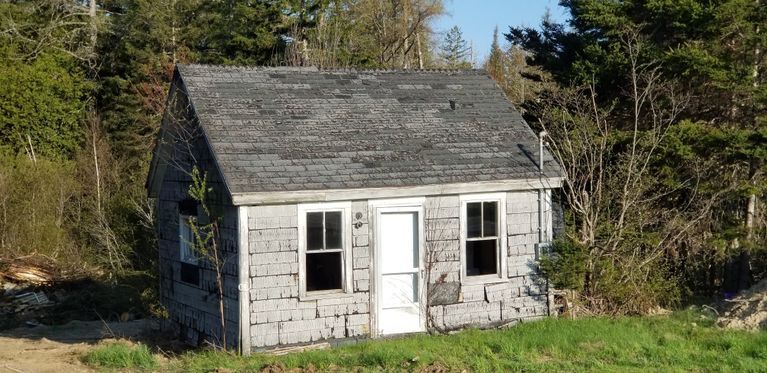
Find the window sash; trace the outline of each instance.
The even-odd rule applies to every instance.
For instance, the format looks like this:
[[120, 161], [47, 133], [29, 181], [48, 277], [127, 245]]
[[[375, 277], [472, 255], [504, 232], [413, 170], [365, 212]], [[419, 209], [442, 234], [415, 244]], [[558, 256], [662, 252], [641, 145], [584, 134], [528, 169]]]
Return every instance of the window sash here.
[[325, 249], [321, 250], [307, 250], [305, 254], [309, 255], [316, 254], [327, 253], [338, 252], [342, 252], [345, 250], [343, 249]]
[[[473, 194], [465, 194], [460, 196], [461, 206], [461, 281], [471, 284], [476, 284], [492, 282], [506, 277], [507, 267], [505, 251], [507, 239], [505, 235], [507, 230], [505, 217], [506, 209], [506, 192], [501, 193]], [[494, 240], [494, 244], [484, 244], [493, 247], [493, 258], [496, 264], [494, 273], [468, 275], [469, 246], [475, 246], [480, 242]], [[494, 203], [494, 221], [488, 219], [492, 214], [485, 215], [489, 213], [487, 203]], [[473, 231], [469, 226], [470, 222], [475, 222]], [[490, 229], [490, 223], [495, 223], [495, 230]], [[470, 205], [474, 212], [470, 220]], [[494, 234], [491, 236], [485, 234]]]
[[[348, 246], [346, 238], [347, 233], [347, 228], [345, 223], [347, 218], [346, 214], [348, 213], [345, 208], [331, 208], [321, 209], [309, 209], [301, 211], [305, 223], [303, 229], [303, 254], [307, 256], [315, 254], [340, 253], [340, 267], [341, 287], [336, 289], [318, 290], [308, 290], [306, 282], [309, 270], [307, 266], [307, 260], [303, 258], [302, 271], [301, 276], [303, 276], [302, 287], [301, 291], [308, 295], [343, 292], [348, 291], [347, 276], [349, 276], [347, 265], [348, 260], [347, 255]], [[309, 231], [308, 216], [313, 213], [322, 213], [322, 247], [314, 249], [309, 249], [309, 244], [308, 240], [309, 236], [308, 229]], [[334, 212], [339, 213], [340, 219], [338, 223], [340, 242], [340, 248], [327, 248], [327, 213], [332, 213]]]
[[195, 216], [179, 214], [179, 233], [180, 255], [180, 261], [189, 264], [197, 264], [199, 259], [197, 254], [194, 249], [195, 242], [195, 238], [193, 230], [190, 224], [189, 219]]
[[501, 237], [499, 236], [486, 236], [488, 237], [483, 237], [467, 238], [464, 240], [469, 241], [480, 241], [489, 240], [498, 239]]
[[[343, 251], [345, 248], [344, 236], [346, 233], [346, 229], [344, 226], [344, 211], [339, 209], [327, 209], [329, 210], [311, 211], [306, 211], [305, 215], [307, 223], [306, 225], [305, 240], [306, 253], [326, 252], [337, 251]], [[322, 247], [314, 249], [309, 249], [309, 233], [308, 216], [313, 213], [322, 213]], [[327, 248], [327, 241], [328, 232], [327, 227], [327, 212], [331, 213], [336, 212], [340, 213], [339, 230], [340, 243], [341, 247], [339, 248]]]
[[[466, 227], [466, 240], [498, 237], [500, 216], [500, 211], [499, 206], [501, 201], [497, 200], [478, 200], [474, 201], [468, 201], [465, 203]], [[486, 236], [487, 223], [485, 219], [486, 204], [493, 203], [495, 204], [495, 214], [493, 218], [493, 223], [495, 227], [495, 234], [492, 236]], [[470, 230], [469, 225], [472, 219], [478, 219], [479, 227], [479, 236], [469, 237]], [[469, 216], [469, 204], [479, 204], [479, 212], [478, 216], [471, 218]]]

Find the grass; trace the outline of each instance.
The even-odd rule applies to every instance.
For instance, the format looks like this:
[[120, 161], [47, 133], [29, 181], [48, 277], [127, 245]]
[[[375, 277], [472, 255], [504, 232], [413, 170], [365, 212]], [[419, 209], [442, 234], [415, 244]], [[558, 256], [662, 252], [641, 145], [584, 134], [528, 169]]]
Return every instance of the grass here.
[[148, 370], [157, 368], [158, 364], [157, 360], [147, 346], [142, 344], [132, 345], [124, 343], [111, 343], [97, 348], [90, 351], [82, 358], [83, 362], [91, 366], [108, 369], [117, 369]]
[[668, 317], [589, 318], [576, 320], [550, 319], [521, 325], [505, 330], [468, 330], [457, 334], [436, 336], [422, 335], [399, 339], [378, 340], [325, 350], [308, 351], [281, 356], [272, 356], [260, 354], [245, 358], [222, 352], [208, 351], [189, 352], [174, 358], [160, 368], [164, 371], [195, 372], [209, 372], [221, 367], [236, 371], [258, 371], [268, 366], [284, 368], [307, 368], [319, 371], [411, 371], [445, 369], [449, 371], [599, 371], [628, 372], [661, 371], [767, 371], [767, 332], [754, 333], [719, 329], [713, 326], [713, 320], [692, 312], [680, 312]]

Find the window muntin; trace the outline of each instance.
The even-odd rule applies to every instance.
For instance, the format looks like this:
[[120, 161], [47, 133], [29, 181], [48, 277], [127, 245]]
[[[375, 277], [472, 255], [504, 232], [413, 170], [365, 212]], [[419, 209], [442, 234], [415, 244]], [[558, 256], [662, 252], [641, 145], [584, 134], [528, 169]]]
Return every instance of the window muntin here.
[[498, 230], [499, 226], [498, 201], [474, 201], [465, 203], [466, 213], [465, 263], [465, 270], [466, 276], [477, 276], [499, 274], [499, 268], [498, 262], [499, 238]]
[[344, 268], [344, 246], [343, 211], [333, 210], [306, 212], [306, 227], [305, 278], [306, 292], [314, 291], [343, 290]]

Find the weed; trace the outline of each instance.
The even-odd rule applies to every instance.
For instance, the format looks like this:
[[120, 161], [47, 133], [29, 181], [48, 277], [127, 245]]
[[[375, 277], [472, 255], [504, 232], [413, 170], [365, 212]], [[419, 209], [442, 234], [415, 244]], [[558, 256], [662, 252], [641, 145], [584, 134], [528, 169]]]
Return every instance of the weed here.
[[101, 346], [94, 349], [87, 353], [83, 358], [83, 362], [90, 365], [103, 368], [114, 369], [147, 370], [157, 368], [158, 364], [156, 359], [147, 346], [142, 344], [132, 345], [124, 343], [114, 343]]

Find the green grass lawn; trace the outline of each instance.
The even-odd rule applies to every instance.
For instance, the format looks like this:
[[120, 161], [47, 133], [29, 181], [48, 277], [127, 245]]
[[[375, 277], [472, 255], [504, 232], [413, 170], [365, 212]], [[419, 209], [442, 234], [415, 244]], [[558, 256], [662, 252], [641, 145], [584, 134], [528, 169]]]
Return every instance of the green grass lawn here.
[[[553, 319], [520, 325], [504, 330], [469, 330], [455, 334], [434, 336], [422, 335], [398, 339], [378, 340], [325, 350], [309, 351], [282, 356], [271, 356], [259, 354], [246, 358], [220, 352], [207, 351], [189, 352], [171, 359], [161, 365], [162, 371], [209, 372], [221, 367], [237, 371], [258, 371], [271, 363], [286, 368], [311, 368], [318, 371], [417, 371], [427, 369], [434, 371], [604, 371], [731, 371], [736, 372], [767, 371], [767, 331], [758, 333], [726, 330], [713, 327], [713, 320], [692, 312], [680, 312], [667, 317], [586, 318], [577, 320]], [[98, 363], [92, 365], [115, 367]]]

